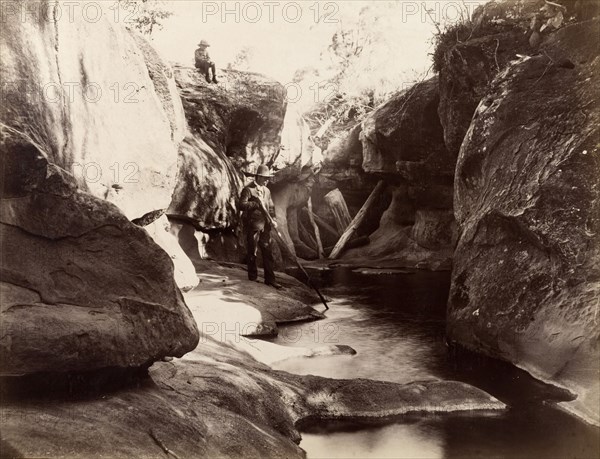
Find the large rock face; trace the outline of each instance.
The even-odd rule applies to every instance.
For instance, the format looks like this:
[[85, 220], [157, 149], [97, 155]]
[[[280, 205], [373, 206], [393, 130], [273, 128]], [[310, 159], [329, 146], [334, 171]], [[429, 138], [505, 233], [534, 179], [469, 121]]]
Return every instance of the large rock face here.
[[71, 175], [48, 163], [32, 149], [16, 149], [14, 139], [3, 136], [3, 170], [10, 173], [10, 181], [3, 180], [1, 208], [2, 263], [0, 273], [2, 334], [0, 340], [1, 375], [10, 376], [41, 372], [63, 372], [93, 370], [109, 367], [134, 367], [146, 365], [164, 356], [180, 356], [194, 348], [199, 340], [197, 327], [173, 279], [173, 266], [168, 255], [150, 239], [145, 230], [129, 222], [114, 205], [79, 190]]
[[495, 35], [482, 37], [458, 43], [445, 55], [444, 64], [439, 73], [440, 87], [439, 117], [444, 128], [444, 138], [448, 149], [452, 154], [457, 155], [478, 103], [486, 93], [489, 85], [499, 71], [505, 68], [511, 60], [515, 59], [517, 53], [530, 54], [530, 47], [525, 33], [521, 30], [515, 30]]
[[[74, 174], [81, 189], [114, 203], [131, 219], [140, 217], [152, 210], [168, 208], [175, 180], [178, 144], [184, 134], [185, 122], [170, 71], [141, 39], [135, 38], [119, 24], [112, 24], [113, 12], [108, 10], [94, 22], [81, 19], [72, 20], [58, 2], [36, 1], [27, 6], [16, 4], [7, 7], [0, 36], [2, 63], [1, 73], [3, 97], [0, 112], [2, 123], [27, 137], [50, 162]], [[32, 12], [22, 21], [20, 15], [26, 8]], [[14, 10], [17, 17], [10, 17]]]
[[[147, 232], [128, 220], [149, 221], [147, 216], [160, 215], [170, 202], [176, 171], [177, 148], [185, 130], [185, 118], [170, 70], [144, 40], [131, 34], [119, 24], [111, 23], [112, 11], [104, 9], [94, 22], [83, 16], [71, 17], [58, 2], [32, 2], [8, 5], [3, 11], [4, 24], [0, 33], [2, 60], [1, 150], [0, 161], [2, 254], [1, 275], [2, 302], [0, 347], [3, 376], [50, 371], [55, 373], [144, 366], [166, 355], [180, 356], [195, 347], [199, 333], [174, 281], [173, 260], [151, 240]], [[192, 266], [192, 276], [185, 278], [178, 269], [177, 277], [183, 288], [198, 283]], [[166, 237], [155, 229], [158, 222], [148, 230], [169, 250]]]
[[179, 169], [176, 186], [168, 212], [169, 216], [191, 222], [195, 226], [204, 230], [223, 229], [233, 226], [237, 221], [237, 200], [244, 182], [243, 176], [233, 165], [223, 152], [216, 151], [205, 142], [200, 136], [188, 135], [181, 144], [179, 152]]
[[281, 84], [260, 74], [230, 70], [221, 73], [219, 85], [207, 84], [196, 68], [175, 67], [175, 76], [181, 95], [184, 108], [191, 131], [204, 139], [208, 145], [230, 158], [238, 168], [245, 167], [250, 163], [258, 164], [269, 161], [279, 149], [280, 135], [286, 110], [285, 91]]
[[598, 19], [566, 27], [550, 36], [543, 45], [541, 54], [514, 62], [498, 76], [479, 105], [460, 153], [455, 188], [455, 214], [460, 227], [460, 236], [454, 259], [453, 279], [448, 314], [448, 333], [450, 338], [472, 349], [512, 362], [539, 377], [567, 387], [579, 396], [567, 408], [592, 422], [599, 423], [599, 356], [598, 302], [600, 295], [600, 154], [598, 147], [600, 118], [599, 83]]
[[[457, 155], [479, 102], [487, 92], [488, 87], [498, 73], [503, 70], [519, 55], [534, 55], [539, 53], [539, 42], [556, 30], [554, 24], [562, 27], [565, 23], [590, 19], [599, 14], [600, 5], [597, 1], [579, 0], [559, 0], [552, 2], [541, 0], [502, 0], [490, 2], [477, 8], [470, 21], [463, 25], [457, 24], [447, 32], [437, 51], [439, 61], [435, 63], [439, 67], [440, 87], [439, 115], [444, 129], [444, 136], [447, 147], [451, 153]], [[561, 21], [557, 22], [550, 21], [559, 13]], [[537, 15], [537, 26], [531, 19]], [[559, 7], [551, 5], [563, 5]]]
[[[416, 187], [420, 179], [437, 184], [439, 177], [448, 177], [450, 183], [453, 176], [455, 161], [447, 151], [443, 141], [443, 132], [438, 117], [437, 110], [439, 102], [438, 77], [434, 77], [426, 81], [418, 83], [408, 90], [397, 94], [370, 114], [362, 123], [362, 131], [360, 137], [362, 144], [362, 169], [367, 173], [396, 173], [409, 182], [412, 187]], [[421, 186], [428, 189], [428, 182]]]

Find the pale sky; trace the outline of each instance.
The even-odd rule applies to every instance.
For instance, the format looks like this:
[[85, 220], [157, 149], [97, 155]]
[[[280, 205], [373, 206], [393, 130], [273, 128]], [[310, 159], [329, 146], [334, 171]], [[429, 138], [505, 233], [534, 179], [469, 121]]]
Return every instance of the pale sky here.
[[[244, 46], [251, 47], [254, 53], [251, 70], [266, 74], [283, 83], [290, 81], [296, 69], [317, 63], [321, 52], [329, 43], [332, 35], [341, 25], [355, 21], [361, 8], [373, 2], [357, 1], [222, 1], [179, 0], [167, 2], [174, 12], [173, 16], [166, 21], [163, 30], [155, 32], [152, 41], [167, 60], [193, 66], [193, 53], [200, 39], [207, 39], [211, 44], [210, 53], [217, 66], [226, 67]], [[430, 66], [431, 41], [435, 28], [424, 9], [432, 9], [431, 15], [440, 22], [455, 21], [458, 17], [458, 10], [467, 7], [471, 13], [476, 6], [486, 2], [469, 0], [425, 1], [400, 0], [393, 3], [392, 13], [394, 26], [384, 32], [391, 34], [390, 40], [395, 46], [386, 62], [382, 64], [381, 71], [400, 73], [408, 71], [422, 72]]]

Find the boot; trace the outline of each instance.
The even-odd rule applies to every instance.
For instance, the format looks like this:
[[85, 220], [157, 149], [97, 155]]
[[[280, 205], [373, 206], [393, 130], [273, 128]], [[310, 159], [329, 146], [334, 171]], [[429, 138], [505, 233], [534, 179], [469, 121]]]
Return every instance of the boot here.
[[274, 288], [278, 290], [282, 289], [283, 287], [282, 285], [273, 280], [271, 281], [265, 281], [265, 284], [273, 287]]
[[210, 74], [208, 72], [205, 74], [205, 78], [208, 84], [209, 83], [210, 85], [211, 81]]
[[212, 83], [217, 84], [218, 84], [218, 80], [217, 80], [216, 76], [213, 76]]

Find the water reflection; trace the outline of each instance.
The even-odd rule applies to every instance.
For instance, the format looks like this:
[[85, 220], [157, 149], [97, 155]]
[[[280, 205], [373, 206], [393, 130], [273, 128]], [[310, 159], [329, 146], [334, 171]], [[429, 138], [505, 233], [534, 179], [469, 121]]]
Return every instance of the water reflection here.
[[426, 425], [412, 424], [394, 424], [389, 426], [365, 428], [351, 432], [333, 432], [325, 434], [303, 434], [302, 448], [309, 452], [309, 458], [322, 458], [404, 458], [408, 459], [419, 458], [435, 459], [444, 457], [442, 439]]
[[444, 316], [449, 284], [449, 274], [423, 272], [411, 275], [365, 276], [343, 270], [336, 270], [323, 280], [326, 294], [334, 298], [326, 320], [284, 327], [275, 341], [281, 344], [300, 346], [312, 346], [320, 344], [346, 344], [356, 348], [358, 355], [307, 359], [294, 359], [277, 363], [276, 368], [299, 374], [310, 374], [338, 378], [369, 378], [403, 383], [434, 378], [460, 380], [482, 388], [509, 405], [510, 409], [500, 413], [465, 413], [405, 416], [392, 425], [381, 425], [331, 422], [315, 426], [304, 426], [301, 447], [307, 451], [308, 458], [522, 458], [600, 458], [600, 430], [586, 425], [548, 405], [544, 401], [565, 399], [565, 394], [534, 380], [524, 372], [509, 365], [477, 357], [456, 356], [449, 353], [444, 341]]
[[285, 326], [274, 341], [279, 344], [310, 347], [318, 345], [337, 344], [349, 344], [359, 353], [355, 356], [340, 356], [309, 360], [293, 359], [276, 364], [275, 368], [298, 374], [313, 374], [323, 376], [341, 378], [373, 378], [377, 373], [377, 379], [398, 382], [406, 382], [431, 378], [438, 361], [446, 354], [444, 343], [444, 324], [440, 322], [424, 322], [404, 319], [392, 311], [374, 311], [361, 308], [361, 302], [354, 296], [341, 301], [332, 301], [326, 319], [289, 328]]

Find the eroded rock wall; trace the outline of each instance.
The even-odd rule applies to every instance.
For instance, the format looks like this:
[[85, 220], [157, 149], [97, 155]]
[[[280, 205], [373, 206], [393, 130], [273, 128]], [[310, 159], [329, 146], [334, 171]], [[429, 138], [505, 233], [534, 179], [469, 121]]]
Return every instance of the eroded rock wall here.
[[440, 88], [439, 114], [444, 130], [444, 138], [449, 151], [457, 156], [479, 102], [488, 93], [488, 87], [497, 75], [507, 67], [519, 55], [535, 55], [541, 53], [540, 44], [560, 27], [580, 21], [588, 20], [600, 14], [600, 5], [597, 1], [581, 0], [559, 0], [552, 2], [541, 0], [503, 0], [489, 2], [478, 7], [470, 20], [461, 24], [457, 23], [450, 29], [436, 51], [441, 56], [436, 64], [439, 68]]
[[319, 175], [322, 189], [330, 183], [339, 187], [347, 199], [352, 200], [353, 190], [362, 190], [362, 204], [379, 179], [385, 180], [388, 185], [388, 192], [384, 195], [382, 203], [388, 206], [385, 213], [368, 217], [364, 232], [371, 233], [369, 245], [348, 251], [343, 255], [343, 259], [361, 258], [394, 260], [401, 265], [436, 269], [449, 267], [449, 256], [453, 241], [452, 195], [455, 159], [445, 146], [443, 129], [438, 116], [439, 92], [439, 78], [435, 77], [397, 94], [366, 117], [361, 124], [356, 126], [344, 137], [331, 143], [325, 153], [323, 170]]
[[168, 207], [175, 181], [178, 145], [185, 127], [180, 105], [169, 70], [142, 39], [133, 37], [122, 25], [111, 22], [112, 14], [109, 10], [95, 22], [85, 20], [80, 16], [72, 21], [58, 2], [38, 1], [18, 6], [32, 11], [24, 19], [5, 20], [0, 34], [2, 62], [1, 72], [3, 99], [0, 109], [0, 117], [5, 128], [26, 136], [49, 161], [74, 175], [81, 189], [117, 205], [129, 219], [139, 218], [149, 212]]
[[[67, 14], [60, 2], [38, 1], [9, 4], [3, 11], [3, 26], [0, 32], [1, 69], [3, 102], [0, 108], [0, 162], [2, 250], [1, 281], [2, 290], [1, 337], [2, 375], [16, 375], [40, 372], [79, 372], [102, 369], [146, 366], [165, 356], [179, 356], [196, 347], [199, 332], [174, 280], [174, 260], [151, 239], [147, 231], [129, 221], [147, 225], [162, 214], [170, 201], [175, 179], [178, 146], [186, 129], [183, 111], [170, 70], [146, 41], [116, 23], [108, 5], [94, 4], [102, 10], [96, 21]], [[176, 270], [181, 287], [194, 287], [197, 282], [193, 269], [183, 274], [179, 265]], [[160, 231], [153, 235], [172, 256], [176, 251]]]
[[444, 65], [440, 71], [440, 93], [439, 116], [444, 129], [444, 140], [449, 151], [457, 156], [466, 133], [470, 126], [472, 117], [479, 102], [487, 92], [489, 85], [497, 74], [506, 67], [511, 60], [515, 59], [517, 53], [528, 54], [531, 50], [527, 39], [527, 35], [520, 30], [515, 30], [456, 44], [450, 52], [446, 53]]
[[599, 403], [599, 332], [597, 318], [600, 293], [600, 172], [599, 127], [600, 123], [598, 19], [568, 26], [550, 35], [542, 45], [542, 53], [513, 61], [496, 78], [479, 104], [460, 152], [455, 187], [455, 212], [460, 234], [454, 258], [453, 278], [448, 313], [448, 333], [450, 338], [467, 347], [514, 363], [538, 377], [568, 387], [578, 397], [566, 407], [594, 424], [600, 422]]

